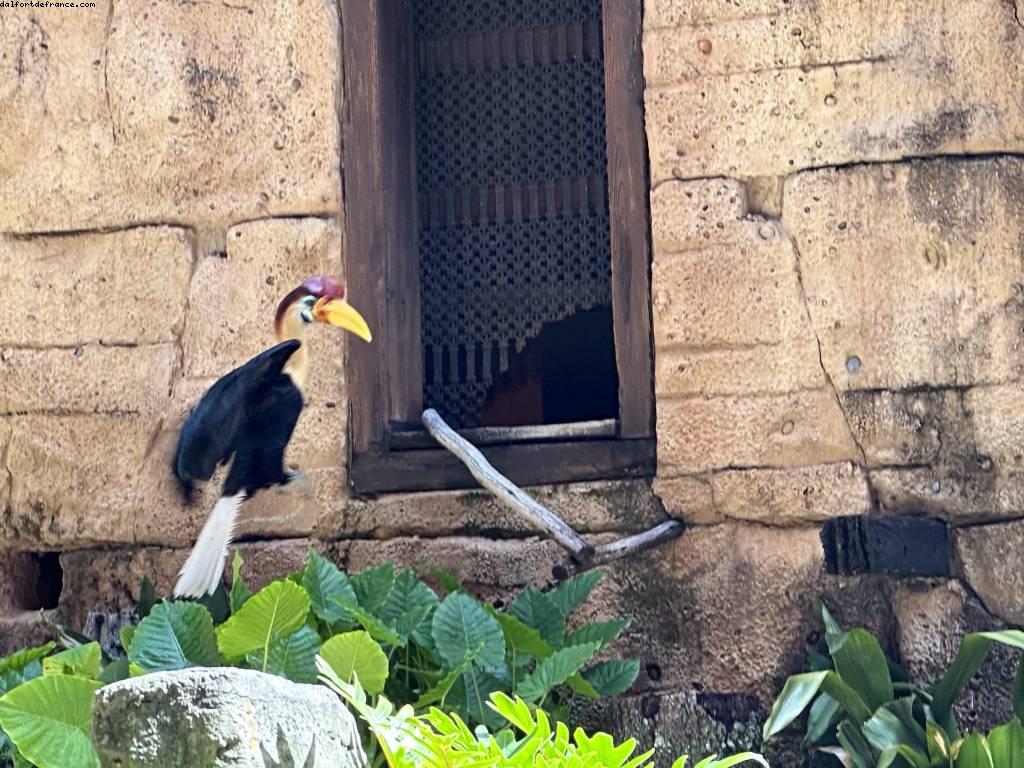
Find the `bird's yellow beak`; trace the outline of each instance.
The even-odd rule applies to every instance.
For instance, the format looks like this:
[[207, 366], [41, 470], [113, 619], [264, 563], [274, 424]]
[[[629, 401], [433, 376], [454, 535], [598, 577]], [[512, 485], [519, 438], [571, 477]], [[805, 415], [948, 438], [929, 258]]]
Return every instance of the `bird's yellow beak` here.
[[332, 299], [320, 298], [313, 307], [313, 315], [316, 321], [330, 324], [344, 329], [354, 334], [369, 343], [372, 339], [370, 329], [362, 316], [352, 306], [342, 299]]

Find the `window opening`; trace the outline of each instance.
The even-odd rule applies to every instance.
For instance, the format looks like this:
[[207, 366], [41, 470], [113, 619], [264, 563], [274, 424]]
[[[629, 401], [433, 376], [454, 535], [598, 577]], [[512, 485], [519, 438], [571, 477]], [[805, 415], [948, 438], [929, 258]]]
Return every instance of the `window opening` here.
[[618, 387], [611, 308], [612, 299], [601, 0], [521, 0], [513, 4], [491, 0], [417, 0], [414, 11], [415, 73], [414, 98], [424, 406], [436, 408], [445, 420], [457, 428], [549, 424], [618, 417]]

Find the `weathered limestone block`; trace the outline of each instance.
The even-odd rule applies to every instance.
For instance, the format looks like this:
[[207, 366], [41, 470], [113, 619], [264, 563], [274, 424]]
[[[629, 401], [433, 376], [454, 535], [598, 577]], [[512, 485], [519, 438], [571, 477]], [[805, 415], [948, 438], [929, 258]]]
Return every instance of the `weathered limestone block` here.
[[901, 392], [872, 390], [843, 392], [840, 397], [851, 427], [864, 453], [869, 467], [880, 466], [936, 464], [958, 460], [965, 453], [973, 453], [973, 425], [964, 413], [961, 390], [944, 389]]
[[1024, 544], [1024, 521], [1019, 521], [975, 526], [957, 529], [955, 537], [957, 555], [966, 582], [992, 613], [1010, 624], [1024, 625], [1024, 572], [1021, 567], [1021, 549]]
[[[115, 233], [17, 239], [0, 236], [0, 269], [5, 279], [5, 300], [0, 305], [0, 349], [4, 345], [44, 348], [48, 346], [73, 347], [96, 343], [111, 345], [150, 344], [175, 341], [183, 323], [192, 261], [191, 245], [185, 230], [167, 227], [143, 227]], [[10, 210], [10, 204], [0, 203], [0, 209]], [[4, 184], [1, 199], [9, 186]]]
[[161, 414], [166, 404], [180, 357], [177, 345], [166, 343], [134, 347], [109, 347], [90, 345], [71, 348], [33, 349], [26, 348], [10, 349], [0, 355], [0, 413], [59, 412], [88, 412]]
[[974, 448], [977, 461], [986, 467], [992, 466], [1008, 472], [1024, 472], [1024, 390], [1024, 384], [1018, 382], [1003, 386], [975, 387], [964, 394], [964, 413], [969, 418], [974, 438]]
[[380, 541], [360, 540], [338, 543], [347, 554], [347, 568], [354, 572], [391, 560], [412, 568], [429, 580], [433, 566], [445, 570], [477, 591], [497, 594], [531, 585], [539, 586], [552, 581], [552, 568], [565, 557], [565, 551], [552, 540], [533, 538], [509, 540], [462, 537], [425, 538], [404, 537]]
[[[905, 580], [893, 585], [892, 596], [900, 658], [912, 681], [923, 686], [931, 685], [944, 673], [955, 657], [963, 636], [971, 632], [1005, 629], [1005, 625], [993, 617], [955, 581], [939, 582]], [[993, 642], [986, 661], [968, 685], [955, 707], [957, 718], [962, 730], [986, 730], [1009, 719], [1013, 715], [1011, 691], [1021, 653]]]
[[[337, 514], [321, 521], [317, 535], [326, 539], [347, 537], [384, 539], [405, 535], [436, 536], [440, 533], [456, 535], [469, 535], [498, 531], [507, 534], [526, 535], [539, 533], [524, 517], [501, 503], [487, 490], [384, 495], [373, 500], [349, 499], [336, 510]], [[653, 527], [667, 518], [648, 480], [623, 480], [550, 486], [530, 487], [527, 492], [541, 504], [554, 511], [580, 533], [617, 532], [638, 532]]]
[[[189, 548], [173, 549], [155, 546], [123, 548], [115, 550], [80, 550], [61, 553], [65, 584], [74, 586], [63, 590], [59, 605], [61, 619], [70, 626], [81, 629], [90, 611], [112, 611], [134, 608], [138, 601], [140, 584], [144, 576], [151, 580], [158, 598], [169, 594], [189, 552]], [[241, 575], [253, 591], [304, 566], [311, 545], [337, 561], [337, 555], [328, 547], [308, 539], [289, 539], [269, 542], [245, 542], [232, 546], [224, 574], [230, 583], [230, 559], [236, 546], [245, 561]]]
[[790, 525], [824, 520], [843, 515], [865, 514], [871, 511], [871, 500], [865, 474], [857, 464], [843, 463], [791, 469], [760, 469], [716, 472], [712, 478], [713, 494], [717, 511], [727, 518], [755, 521], [773, 525]]
[[1013, 4], [997, 0], [972, 0], [938, 10], [924, 0], [898, 0], [894, 3], [851, 5], [843, 0], [813, 2], [691, 3], [664, 0], [646, 11], [644, 42], [645, 73], [648, 80], [646, 111], [653, 182], [673, 177], [784, 175], [803, 168], [943, 153], [974, 153], [1021, 149], [1024, 124], [1013, 83], [1021, 72], [1024, 31], [1016, 21]]
[[194, 3], [174, 7], [132, 0], [117, 3], [101, 0], [96, 7], [75, 13], [25, 12], [13, 17], [0, 35], [2, 60], [19, 62], [17, 78], [6, 78], [0, 90], [0, 133], [6, 137], [0, 153], [0, 231], [60, 231], [160, 221], [229, 222], [271, 215], [337, 212], [340, 192], [336, 89], [340, 59], [336, 5], [322, 1], [242, 4]]
[[659, 399], [657, 406], [659, 442], [658, 473], [661, 477], [702, 472], [711, 469], [730, 467], [783, 467], [821, 464], [860, 459], [846, 422], [830, 388], [783, 395], [674, 400]]
[[[281, 759], [281, 743], [285, 744], [295, 765], [309, 764], [318, 768], [363, 768], [366, 763], [355, 718], [334, 693], [324, 686], [296, 684], [282, 678], [250, 670], [197, 668], [142, 676], [108, 686], [97, 692], [93, 710], [92, 737], [104, 768], [163, 768], [188, 765], [197, 768], [266, 768], [265, 753], [276, 761]], [[310, 764], [305, 761], [314, 750], [316, 756]]]
[[796, 253], [776, 222], [747, 215], [747, 189], [736, 181], [713, 180], [662, 184], [651, 194], [655, 255], [652, 273], [653, 322], [656, 351], [656, 385], [659, 396], [753, 395], [823, 387], [825, 380], [799, 285]]
[[662, 473], [655, 478], [653, 488], [671, 517], [681, 519], [688, 523], [699, 525], [719, 522], [723, 519], [720, 513], [716, 510], [712, 493], [712, 484], [710, 474], [699, 476], [667, 477]]
[[1024, 343], [1020, 331], [1024, 316], [1024, 288], [1017, 243], [1024, 237], [1024, 160], [1009, 158], [992, 160], [947, 160], [915, 161], [891, 167], [864, 166], [799, 174], [787, 184], [784, 223], [800, 249], [802, 274], [812, 321], [821, 341], [823, 364], [840, 390], [976, 385], [1017, 380], [1024, 369]]
[[758, 752], [761, 746], [761, 729], [767, 713], [759, 705], [755, 697], [739, 694], [707, 694], [688, 691], [615, 698], [579, 704], [572, 718], [588, 731], [603, 731], [611, 734], [619, 742], [636, 738], [638, 746], [634, 755], [655, 748], [654, 765], [658, 768], [668, 768], [679, 755], [688, 755], [697, 759], [713, 754], [726, 755], [748, 750]]
[[39, 550], [54, 547], [62, 548], [109, 542], [131, 542], [135, 537], [136, 477], [142, 466], [152, 437], [153, 426], [142, 416], [71, 415], [66, 416], [32, 415], [9, 418], [11, 432], [7, 449], [6, 466], [11, 482], [10, 499], [4, 515], [0, 516], [0, 546]]
[[872, 580], [823, 577], [822, 548], [817, 527], [784, 528], [729, 522], [719, 525], [689, 529], [672, 544], [609, 565], [607, 574], [581, 611], [581, 621], [626, 614], [634, 621], [615, 648], [615, 654], [640, 656], [643, 670], [634, 690], [694, 690], [755, 695], [766, 708], [780, 689], [786, 675], [804, 670], [804, 643], [811, 632], [820, 631], [820, 621], [813, 612], [813, 598], [823, 596], [843, 622], [888, 632], [889, 614], [884, 594]]
[[923, 513], [946, 518], [961, 524], [1020, 517], [1024, 510], [1024, 472], [1014, 471], [1003, 472], [994, 470], [982, 460], [976, 468], [947, 467], [899, 468], [874, 469], [870, 471], [871, 482], [877, 493], [880, 508], [886, 512]]

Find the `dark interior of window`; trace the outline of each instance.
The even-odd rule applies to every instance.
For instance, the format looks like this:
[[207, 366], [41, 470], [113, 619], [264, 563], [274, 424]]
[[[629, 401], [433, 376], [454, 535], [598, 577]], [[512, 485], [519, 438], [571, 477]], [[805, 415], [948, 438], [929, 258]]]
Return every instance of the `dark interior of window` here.
[[601, 0], [520, 0], [506, 3], [489, 0], [419, 0], [413, 4], [415, 132], [424, 406], [436, 408], [451, 425], [460, 428], [549, 424], [617, 418], [619, 405], [613, 328]]

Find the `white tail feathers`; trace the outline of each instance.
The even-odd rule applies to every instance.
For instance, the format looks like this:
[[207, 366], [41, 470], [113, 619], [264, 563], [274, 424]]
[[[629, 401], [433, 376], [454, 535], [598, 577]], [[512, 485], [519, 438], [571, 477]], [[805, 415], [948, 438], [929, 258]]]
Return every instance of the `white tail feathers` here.
[[240, 506], [245, 497], [245, 493], [240, 493], [233, 497], [220, 497], [208, 517], [191, 552], [182, 569], [173, 591], [174, 597], [187, 597], [198, 598], [215, 591], [220, 582], [229, 545], [232, 539]]

